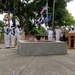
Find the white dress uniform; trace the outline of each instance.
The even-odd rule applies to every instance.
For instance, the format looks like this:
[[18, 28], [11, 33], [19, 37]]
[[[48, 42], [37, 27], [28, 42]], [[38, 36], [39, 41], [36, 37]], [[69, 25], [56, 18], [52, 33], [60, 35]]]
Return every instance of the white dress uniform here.
[[51, 41], [52, 41], [53, 35], [53, 31], [52, 30], [48, 30], [48, 40]]
[[20, 27], [19, 29], [19, 40], [21, 40], [22, 36], [21, 38], [21, 34], [23, 31]]
[[68, 32], [71, 33], [75, 33], [75, 30], [72, 30], [72, 29]]
[[11, 47], [14, 47], [15, 41], [15, 27], [12, 27], [11, 30]]
[[56, 41], [59, 41], [60, 40], [61, 30], [59, 29], [55, 29], [56, 35]]
[[18, 39], [19, 33], [19, 29], [20, 28], [16, 27], [15, 32], [15, 38], [17, 41], [18, 44], [18, 41], [19, 37]]
[[11, 47], [10, 46], [10, 40], [9, 31], [10, 31], [7, 25], [6, 27], [5, 25], [4, 30], [4, 37], [6, 49], [7, 48]]
[[19, 39], [20, 40], [21, 40], [21, 36], [22, 30], [21, 29], [17, 27], [15, 30], [15, 36], [17, 40], [17, 44]]

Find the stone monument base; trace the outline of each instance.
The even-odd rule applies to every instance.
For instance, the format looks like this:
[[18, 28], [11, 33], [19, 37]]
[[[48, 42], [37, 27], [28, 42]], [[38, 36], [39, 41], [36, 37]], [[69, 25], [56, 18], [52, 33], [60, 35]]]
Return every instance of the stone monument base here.
[[26, 40], [19, 40], [18, 45], [18, 53], [21, 55], [46, 55], [59, 54], [66, 54], [67, 52], [67, 43], [65, 42], [30, 42]]

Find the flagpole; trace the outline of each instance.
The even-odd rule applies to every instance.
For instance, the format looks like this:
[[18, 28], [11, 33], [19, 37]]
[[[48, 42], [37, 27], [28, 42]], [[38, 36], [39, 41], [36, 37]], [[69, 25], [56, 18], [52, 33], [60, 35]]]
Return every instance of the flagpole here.
[[15, 3], [13, 6], [13, 20], [12, 18], [13, 22], [13, 26], [16, 27], [15, 16]]
[[47, 27], [48, 25], [48, 0], [45, 1], [47, 1], [46, 5], [47, 3], [47, 9], [46, 13], [47, 19]]
[[55, 6], [55, 0], [53, 0], [53, 9], [52, 20], [52, 29], [54, 29], [54, 18]]
[[10, 27], [10, 2], [8, 2], [8, 17], [7, 15], [8, 23], [8, 27]]

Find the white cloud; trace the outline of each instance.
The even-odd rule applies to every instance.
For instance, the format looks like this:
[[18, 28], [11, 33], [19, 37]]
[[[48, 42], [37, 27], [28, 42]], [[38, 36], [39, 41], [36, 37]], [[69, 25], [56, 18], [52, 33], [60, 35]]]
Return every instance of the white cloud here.
[[67, 4], [67, 10], [70, 12], [68, 13], [72, 13], [72, 15], [75, 19], [75, 0], [72, 1], [68, 3]]

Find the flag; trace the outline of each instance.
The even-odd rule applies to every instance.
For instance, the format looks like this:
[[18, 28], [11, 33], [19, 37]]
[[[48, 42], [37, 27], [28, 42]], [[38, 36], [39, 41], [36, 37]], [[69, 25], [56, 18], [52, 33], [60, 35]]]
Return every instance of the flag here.
[[7, 17], [8, 23], [8, 27], [10, 27], [10, 6], [9, 4], [8, 9]]
[[37, 21], [37, 22], [42, 23], [42, 22], [44, 19], [44, 17], [39, 17]]
[[49, 17], [43, 18], [42, 19], [40, 22], [42, 24], [46, 23], [51, 21], [51, 15], [47, 16]]
[[51, 20], [51, 15], [50, 15], [44, 19], [44, 22], [50, 22]]
[[48, 18], [48, 22], [52, 21], [51, 20], [51, 15], [49, 15]]
[[40, 13], [41, 14], [45, 11], [46, 11], [48, 7], [48, 3], [46, 3], [46, 4], [43, 8]]

